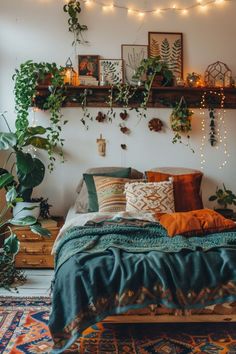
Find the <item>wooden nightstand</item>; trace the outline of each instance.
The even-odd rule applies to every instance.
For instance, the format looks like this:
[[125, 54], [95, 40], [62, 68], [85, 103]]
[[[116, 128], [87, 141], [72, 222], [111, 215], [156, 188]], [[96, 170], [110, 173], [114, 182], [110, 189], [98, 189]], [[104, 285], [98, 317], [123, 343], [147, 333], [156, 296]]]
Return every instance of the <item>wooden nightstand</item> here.
[[15, 259], [16, 268], [54, 268], [54, 258], [51, 254], [52, 247], [60, 229], [63, 225], [63, 219], [59, 219], [57, 227], [46, 227], [51, 233], [51, 237], [43, 237], [39, 235], [35, 234], [27, 227], [21, 227], [16, 230], [13, 229], [17, 236], [20, 242], [20, 250]]

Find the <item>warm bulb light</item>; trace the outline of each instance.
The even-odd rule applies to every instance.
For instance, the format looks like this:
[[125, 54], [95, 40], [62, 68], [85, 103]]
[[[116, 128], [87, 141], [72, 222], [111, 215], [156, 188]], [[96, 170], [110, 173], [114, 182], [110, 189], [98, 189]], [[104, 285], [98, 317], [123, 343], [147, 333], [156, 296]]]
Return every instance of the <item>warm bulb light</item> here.
[[112, 3], [111, 5], [107, 5], [103, 6], [103, 11], [107, 11], [105, 12], [110, 11], [114, 9], [114, 5]]
[[160, 9], [156, 9], [155, 12], [155, 14], [159, 15], [161, 12], [161, 10]]
[[90, 7], [92, 4], [92, 0], [86, 0], [85, 3], [86, 6]]
[[187, 15], [188, 14], [188, 10], [187, 9], [183, 9], [182, 12], [183, 15]]
[[145, 13], [143, 12], [139, 12], [138, 15], [139, 17], [143, 18], [145, 15]]

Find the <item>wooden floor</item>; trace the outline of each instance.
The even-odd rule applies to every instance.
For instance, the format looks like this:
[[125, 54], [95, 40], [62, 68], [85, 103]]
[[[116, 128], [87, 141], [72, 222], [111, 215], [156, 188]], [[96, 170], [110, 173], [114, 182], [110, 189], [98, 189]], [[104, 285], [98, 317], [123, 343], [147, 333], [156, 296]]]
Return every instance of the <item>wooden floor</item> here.
[[53, 275], [53, 270], [43, 269], [42, 270], [38, 269], [28, 269], [23, 271], [26, 275], [27, 279], [25, 283], [24, 284], [17, 287], [18, 292], [17, 292], [13, 289], [10, 291], [0, 288], [0, 296], [10, 296], [14, 297], [21, 296], [29, 296], [27, 297], [34, 296], [32, 297], [41, 296], [50, 296], [50, 290], [51, 282]]

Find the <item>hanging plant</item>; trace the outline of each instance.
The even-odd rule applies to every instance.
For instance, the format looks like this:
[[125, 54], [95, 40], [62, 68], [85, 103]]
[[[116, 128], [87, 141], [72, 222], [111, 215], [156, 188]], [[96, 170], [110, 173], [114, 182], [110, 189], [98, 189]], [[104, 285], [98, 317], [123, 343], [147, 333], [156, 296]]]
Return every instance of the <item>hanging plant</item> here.
[[49, 93], [44, 102], [40, 107], [50, 111], [50, 126], [46, 128], [46, 138], [43, 140], [32, 139], [31, 145], [37, 148], [42, 148], [47, 150], [50, 162], [48, 166], [49, 170], [53, 171], [55, 159], [54, 155], [55, 149], [59, 147], [59, 153], [63, 159], [62, 147], [65, 140], [61, 138], [62, 125], [66, 124], [68, 121], [62, 121], [62, 117], [61, 108], [65, 99], [65, 95], [63, 79], [63, 67], [59, 67], [59, 69], [55, 63], [36, 63], [29, 60], [22, 64], [21, 64], [19, 69], [16, 69], [13, 79], [15, 83], [14, 87], [15, 101], [15, 110], [17, 115], [15, 124], [16, 130], [16, 135], [20, 145], [27, 139], [29, 126], [29, 112], [30, 108], [37, 105], [37, 86], [45, 80], [50, 78]]
[[68, 24], [69, 32], [73, 33], [74, 37], [74, 39], [72, 43], [72, 46], [76, 47], [77, 44], [85, 44], [89, 42], [85, 40], [83, 36], [83, 32], [88, 30], [88, 26], [80, 24], [79, 19], [79, 15], [81, 12], [81, 6], [79, 1], [77, 0], [69, 0], [67, 4], [64, 5], [63, 10], [64, 12], [68, 14], [69, 18], [68, 19]]
[[215, 146], [217, 143], [218, 142], [217, 139], [216, 125], [215, 120], [215, 109], [213, 108], [209, 108], [210, 125], [209, 139], [211, 146]]
[[[173, 110], [170, 117], [171, 124], [171, 128], [175, 133], [174, 138], [173, 136], [172, 142], [173, 144], [178, 143], [176, 142], [182, 143], [182, 134], [186, 134], [190, 132], [192, 128], [191, 123], [191, 116], [193, 115], [193, 111], [189, 110], [189, 109], [183, 96], [182, 96], [179, 102]], [[190, 135], [187, 135], [187, 138], [190, 139]], [[194, 152], [192, 148], [190, 149]], [[189, 146], [189, 143], [186, 145]]]

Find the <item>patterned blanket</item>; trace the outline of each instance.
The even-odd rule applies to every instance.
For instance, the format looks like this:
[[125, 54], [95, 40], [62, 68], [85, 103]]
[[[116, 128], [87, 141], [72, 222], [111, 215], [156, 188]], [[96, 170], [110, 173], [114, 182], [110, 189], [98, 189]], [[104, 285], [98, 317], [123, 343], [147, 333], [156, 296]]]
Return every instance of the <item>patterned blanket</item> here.
[[202, 237], [186, 238], [180, 235], [174, 238], [170, 239], [163, 228], [157, 223], [144, 223], [143, 225], [116, 220], [116, 224], [108, 222], [72, 228], [58, 243], [56, 249], [56, 273], [53, 294], [53, 306], [49, 325], [54, 342], [54, 348], [53, 353], [61, 353], [73, 343], [81, 334], [84, 329], [110, 315], [123, 313], [131, 309], [142, 308], [150, 304], [163, 305], [169, 308], [186, 309], [197, 309], [213, 304], [236, 301], [236, 233], [232, 232], [213, 234]]

